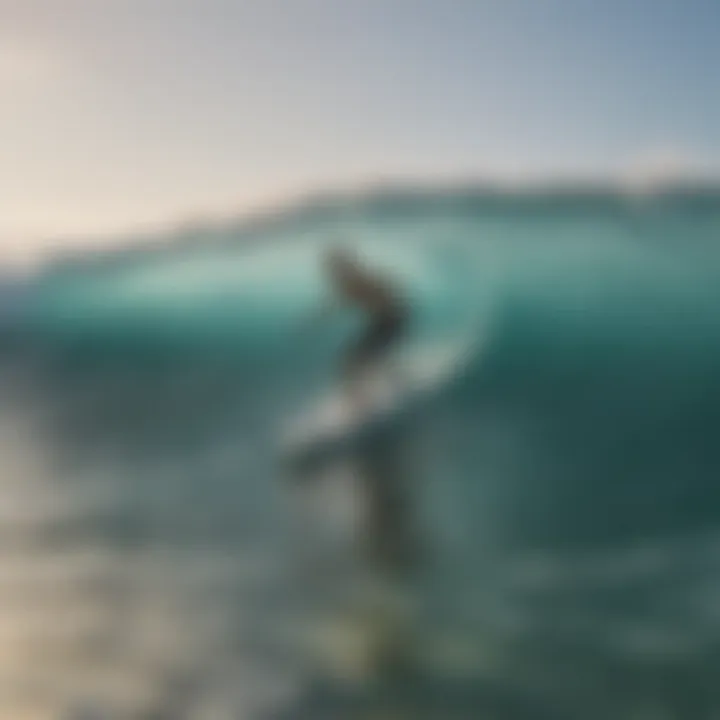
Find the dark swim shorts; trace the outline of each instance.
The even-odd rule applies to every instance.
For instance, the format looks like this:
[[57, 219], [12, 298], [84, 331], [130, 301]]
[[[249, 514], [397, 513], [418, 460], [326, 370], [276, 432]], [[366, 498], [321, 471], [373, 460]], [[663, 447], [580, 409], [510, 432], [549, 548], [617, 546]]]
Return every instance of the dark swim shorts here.
[[407, 325], [407, 317], [403, 312], [379, 316], [371, 321], [356, 343], [351, 347], [347, 357], [347, 364], [349, 371], [364, 367], [382, 358], [389, 349], [404, 336]]

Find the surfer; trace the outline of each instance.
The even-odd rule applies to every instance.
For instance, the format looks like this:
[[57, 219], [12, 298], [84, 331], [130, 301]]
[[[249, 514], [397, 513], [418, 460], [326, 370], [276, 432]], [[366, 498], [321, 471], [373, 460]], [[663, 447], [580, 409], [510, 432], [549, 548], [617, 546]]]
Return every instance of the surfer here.
[[387, 278], [371, 271], [362, 265], [350, 251], [332, 247], [324, 257], [324, 266], [331, 283], [334, 298], [322, 308], [318, 316], [322, 319], [339, 306], [348, 305], [363, 312], [367, 318], [364, 330], [347, 348], [341, 361], [341, 378], [351, 400], [356, 407], [363, 403], [362, 380], [366, 372], [384, 361], [405, 334], [409, 319], [409, 312], [405, 301], [395, 284]]
[[[364, 328], [345, 348], [339, 362], [342, 396], [353, 419], [347, 431], [352, 432], [372, 414], [372, 396], [367, 390], [366, 380], [372, 379], [372, 372], [382, 366], [383, 380], [393, 382], [396, 369], [390, 361], [393, 353], [406, 336], [410, 320], [409, 307], [397, 284], [391, 279], [364, 266], [351, 251], [335, 247], [328, 250], [323, 258], [323, 267], [331, 283], [332, 296], [311, 319], [314, 324], [336, 310], [348, 306], [361, 312], [366, 318]], [[349, 456], [364, 501], [362, 526], [365, 550], [374, 568], [393, 573], [413, 567], [418, 556], [417, 535], [407, 486], [406, 445], [402, 424], [393, 423], [360, 450], [356, 448]]]

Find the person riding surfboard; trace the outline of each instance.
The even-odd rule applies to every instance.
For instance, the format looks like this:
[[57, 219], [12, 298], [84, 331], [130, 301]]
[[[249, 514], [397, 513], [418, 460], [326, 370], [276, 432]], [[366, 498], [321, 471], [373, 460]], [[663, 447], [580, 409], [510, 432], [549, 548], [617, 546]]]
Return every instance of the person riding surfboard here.
[[[344, 349], [340, 362], [343, 399], [347, 402], [356, 429], [372, 415], [373, 406], [365, 385], [365, 375], [381, 366], [385, 380], [393, 382], [396, 368], [385, 366], [391, 355], [409, 335], [410, 311], [409, 304], [398, 282], [362, 263], [352, 251], [333, 245], [322, 257], [323, 266], [331, 284], [332, 296], [313, 318], [317, 322], [345, 305], [361, 311], [366, 318], [364, 328]], [[419, 540], [408, 491], [404, 435], [389, 427], [361, 452], [352, 454], [352, 466], [359, 481], [364, 499], [364, 545], [374, 567], [395, 572], [413, 566], [419, 553]]]

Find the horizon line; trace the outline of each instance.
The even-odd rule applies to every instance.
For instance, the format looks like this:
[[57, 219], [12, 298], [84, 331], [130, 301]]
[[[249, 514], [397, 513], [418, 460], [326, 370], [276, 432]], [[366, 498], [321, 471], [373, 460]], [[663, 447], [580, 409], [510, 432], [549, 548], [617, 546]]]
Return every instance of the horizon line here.
[[[146, 222], [127, 227], [92, 233], [59, 233], [44, 237], [51, 243], [49, 248], [39, 248], [31, 263], [33, 270], [59, 263], [97, 259], [132, 252], [172, 249], [172, 239], [177, 239], [180, 248], [182, 236], [190, 232], [221, 230], [235, 225], [239, 231], [256, 229], [265, 224], [315, 211], [324, 206], [333, 205], [339, 210], [356, 203], [381, 201], [385, 198], [407, 199], [465, 193], [478, 199], [499, 200], [591, 198], [621, 201], [648, 200], [693, 195], [707, 199], [720, 201], [720, 175], [711, 174], [642, 178], [592, 174], [559, 173], [554, 175], [518, 177], [497, 175], [438, 178], [384, 177], [338, 185], [334, 189], [319, 187], [314, 189], [291, 191], [271, 200], [254, 202], [246, 208], [238, 207], [222, 212], [188, 211], [183, 218], [173, 221]], [[63, 247], [61, 243], [71, 240], [72, 244]]]

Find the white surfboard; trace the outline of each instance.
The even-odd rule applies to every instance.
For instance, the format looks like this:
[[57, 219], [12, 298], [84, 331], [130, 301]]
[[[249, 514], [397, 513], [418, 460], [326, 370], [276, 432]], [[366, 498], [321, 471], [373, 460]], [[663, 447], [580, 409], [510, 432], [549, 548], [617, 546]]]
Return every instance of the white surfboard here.
[[396, 426], [405, 417], [416, 410], [423, 400], [433, 394], [455, 375], [468, 355], [467, 349], [456, 344], [408, 349], [394, 358], [392, 367], [384, 367], [369, 377], [364, 389], [362, 407], [355, 406], [341, 391], [332, 392], [290, 424], [282, 439], [282, 453], [289, 462], [308, 464], [370, 444]]

